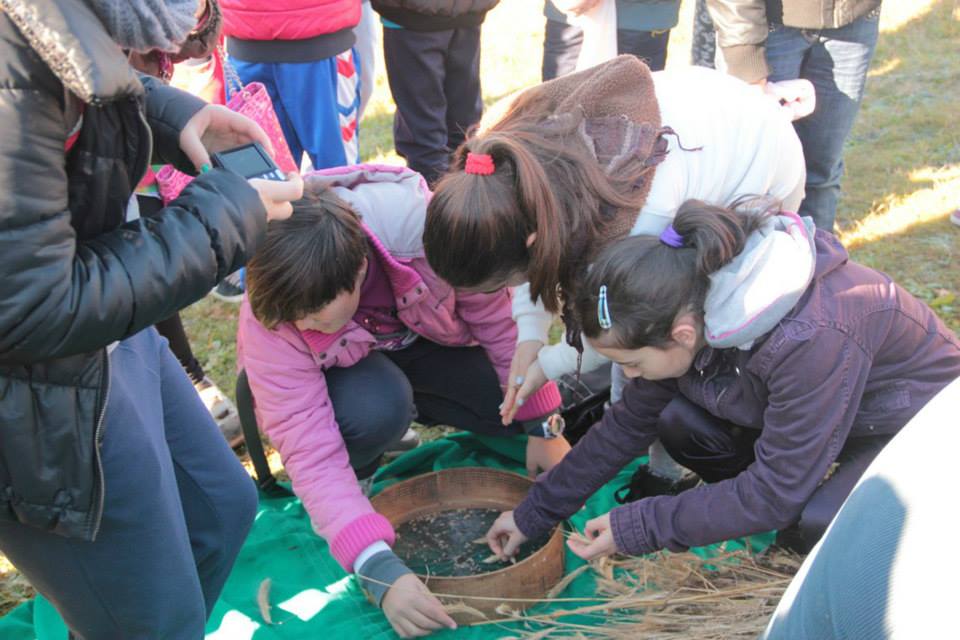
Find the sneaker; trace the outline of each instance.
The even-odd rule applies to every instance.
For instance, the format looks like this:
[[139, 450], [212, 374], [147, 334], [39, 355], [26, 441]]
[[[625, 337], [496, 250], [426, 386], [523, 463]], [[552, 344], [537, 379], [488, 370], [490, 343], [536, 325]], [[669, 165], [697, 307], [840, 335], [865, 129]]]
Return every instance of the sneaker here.
[[216, 298], [226, 302], [239, 304], [242, 300], [245, 290], [245, 269], [241, 269], [225, 277], [211, 292]]
[[372, 475], [362, 480], [358, 480], [358, 483], [361, 489], [362, 493], [365, 497], [370, 497], [371, 492], [373, 487], [373, 477]]
[[641, 465], [634, 473], [629, 483], [619, 488], [614, 495], [616, 501], [621, 504], [626, 504], [647, 497], [662, 495], [676, 495], [696, 486], [700, 483], [700, 478], [692, 473], [687, 473], [678, 480], [673, 480], [659, 476], [651, 471], [647, 465]]
[[950, 222], [959, 227], [960, 227], [960, 209], [956, 209], [950, 214], [949, 218]]
[[419, 434], [412, 428], [408, 428], [402, 438], [395, 443], [388, 447], [385, 453], [400, 453], [412, 450], [416, 448], [422, 443]]
[[232, 448], [239, 446], [244, 439], [238, 412], [234, 404], [209, 377], [205, 377], [194, 385], [201, 399], [220, 429], [222, 434]]

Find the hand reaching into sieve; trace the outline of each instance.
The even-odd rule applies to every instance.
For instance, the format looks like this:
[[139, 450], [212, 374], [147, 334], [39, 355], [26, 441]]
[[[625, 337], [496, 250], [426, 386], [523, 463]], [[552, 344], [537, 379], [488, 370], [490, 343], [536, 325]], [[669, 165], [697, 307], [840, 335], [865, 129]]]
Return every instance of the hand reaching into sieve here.
[[486, 540], [491, 551], [502, 561], [506, 561], [515, 556], [519, 548], [528, 538], [520, 531], [515, 522], [512, 511], [502, 512], [486, 534]]
[[382, 610], [395, 631], [402, 638], [409, 638], [425, 636], [444, 628], [457, 629], [455, 621], [449, 616], [441, 603], [415, 574], [409, 573], [398, 578], [383, 597]]

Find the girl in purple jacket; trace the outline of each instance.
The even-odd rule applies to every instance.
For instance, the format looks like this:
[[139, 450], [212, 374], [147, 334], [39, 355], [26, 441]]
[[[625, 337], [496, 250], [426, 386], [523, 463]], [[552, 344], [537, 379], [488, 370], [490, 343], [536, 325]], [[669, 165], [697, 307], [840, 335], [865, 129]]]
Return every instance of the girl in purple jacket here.
[[662, 235], [629, 237], [603, 250], [572, 303], [584, 337], [601, 354], [622, 365], [630, 381], [622, 397], [555, 468], [539, 480], [516, 511], [503, 513], [486, 536], [493, 552], [510, 557], [524, 540], [538, 536], [578, 510], [585, 500], [659, 437], [672, 457], [707, 483], [674, 495], [647, 495], [586, 523], [587, 542], [570, 541], [571, 550], [587, 560], [616, 552], [638, 555], [664, 549], [676, 551], [773, 529], [788, 530], [793, 546], [810, 547], [816, 542], [870, 461], [928, 400], [960, 374], [960, 342], [932, 311], [885, 275], [853, 262], [833, 235], [814, 229], [812, 220], [787, 213], [739, 213], [689, 200]]
[[[278, 449], [286, 469], [317, 533], [328, 542], [332, 556], [347, 570], [355, 573], [401, 637], [413, 637], [453, 623], [437, 600], [390, 549], [396, 536], [387, 518], [375, 512], [364, 494], [384, 452], [404, 436], [412, 420], [447, 425], [487, 435], [508, 435], [541, 428], [544, 416], [556, 410], [560, 398], [556, 386], [545, 387], [525, 404], [516, 422], [504, 427], [498, 414], [517, 337], [508, 292], [481, 293], [455, 290], [432, 272], [423, 254], [422, 234], [429, 191], [420, 175], [400, 167], [361, 165], [308, 174], [304, 199], [295, 204], [292, 218], [269, 228], [265, 242], [248, 267], [249, 298], [241, 307], [238, 334], [238, 358], [254, 398], [258, 424]], [[529, 438], [528, 464], [548, 468], [547, 459], [559, 459], [570, 447], [563, 439]]]

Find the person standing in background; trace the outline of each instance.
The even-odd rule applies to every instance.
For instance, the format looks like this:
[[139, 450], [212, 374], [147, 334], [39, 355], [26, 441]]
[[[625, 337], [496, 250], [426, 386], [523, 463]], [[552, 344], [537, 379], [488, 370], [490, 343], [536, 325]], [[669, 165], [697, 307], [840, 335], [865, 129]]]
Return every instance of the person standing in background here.
[[811, 2], [804, 0], [707, 0], [716, 30], [721, 57], [729, 73], [749, 83], [760, 85], [764, 91], [787, 101], [803, 100], [792, 92], [798, 85], [782, 85], [783, 80], [805, 79], [813, 83], [816, 107], [812, 114], [793, 123], [803, 145], [807, 169], [806, 196], [800, 208], [799, 215], [812, 217], [818, 228], [833, 231], [843, 171], [843, 148], [853, 126], [864, 92], [866, 79], [878, 37], [881, 0], [837, 0], [833, 2]]
[[452, 152], [464, 141], [466, 131], [480, 120], [483, 108], [480, 78], [480, 40], [481, 26], [487, 12], [498, 4], [499, 0], [372, 0], [372, 7], [381, 15], [385, 65], [391, 93], [396, 106], [394, 121], [394, 140], [396, 152], [407, 161], [408, 166], [419, 173], [432, 185], [446, 172]]
[[[617, 28], [617, 54], [630, 54], [644, 60], [652, 71], [663, 70], [665, 66], [670, 30], [677, 25], [680, 1], [676, 0], [616, 0]], [[599, 0], [546, 0], [544, 11], [546, 19], [542, 71], [542, 80], [546, 81], [569, 73], [575, 70], [583, 43], [583, 32], [581, 28], [569, 22], [569, 17], [579, 16], [597, 5]]]
[[[243, 83], [259, 82], [265, 85], [292, 155], [303, 171], [355, 164], [359, 157], [358, 131], [361, 91], [355, 29], [361, 18], [361, 0], [221, 0], [228, 59]], [[212, 293], [224, 302], [239, 303], [245, 291], [245, 269], [226, 277]]]
[[361, 0], [221, 0], [228, 55], [243, 83], [260, 82], [266, 86], [293, 157], [299, 164], [305, 152], [313, 168], [319, 169], [357, 163], [359, 153], [357, 131], [360, 91], [354, 29], [361, 19]]
[[360, 95], [360, 102], [357, 117], [358, 122], [362, 117], [365, 109], [373, 93], [376, 67], [375, 58], [377, 46], [379, 42], [379, 27], [376, 15], [372, 8], [369, 0], [363, 0], [360, 20], [354, 31], [356, 38], [355, 49], [359, 59]]

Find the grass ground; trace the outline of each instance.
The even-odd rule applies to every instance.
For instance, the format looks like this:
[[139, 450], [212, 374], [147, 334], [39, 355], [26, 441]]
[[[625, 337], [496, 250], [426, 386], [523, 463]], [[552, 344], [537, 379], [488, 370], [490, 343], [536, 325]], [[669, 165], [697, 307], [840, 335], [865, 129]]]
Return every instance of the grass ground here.
[[[846, 151], [846, 174], [838, 216], [840, 235], [855, 259], [888, 273], [916, 295], [929, 303], [954, 330], [960, 331], [960, 234], [946, 219], [950, 211], [960, 206], [960, 4], [959, 0], [887, 1], [882, 12], [880, 41], [870, 74], [865, 101]], [[529, 0], [504, 0], [488, 17], [484, 27], [481, 76], [487, 103], [539, 80], [543, 23], [540, 3]], [[235, 367], [236, 308], [209, 297], [184, 310], [183, 317], [195, 351], [210, 376], [232, 396]], [[394, 109], [380, 59], [375, 90], [360, 130], [363, 159], [374, 161], [400, 162], [392, 148], [392, 118]], [[672, 32], [667, 68], [688, 65], [693, 1], [684, 0], [679, 27]], [[0, 555], [0, 615], [30, 594], [29, 586]]]

